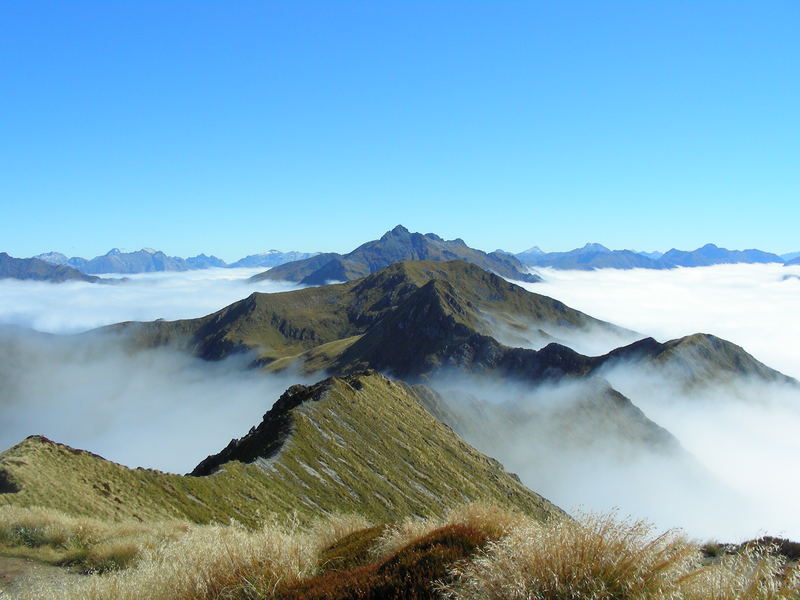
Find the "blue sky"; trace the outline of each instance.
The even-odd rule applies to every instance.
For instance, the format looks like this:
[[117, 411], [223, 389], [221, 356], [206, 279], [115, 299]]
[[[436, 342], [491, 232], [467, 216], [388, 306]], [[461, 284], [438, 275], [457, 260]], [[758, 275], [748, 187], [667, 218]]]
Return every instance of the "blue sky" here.
[[757, 247], [782, 253], [800, 249], [797, 227], [800, 216], [800, 3], [794, 1], [712, 2], [410, 2], [178, 2], [49, 2], [0, 0], [4, 32], [0, 39], [0, 249], [20, 257], [51, 250], [90, 257], [117, 246], [131, 251], [148, 245], [175, 254], [214, 253], [228, 260], [269, 248], [346, 251], [401, 222], [412, 230], [464, 238], [471, 246], [518, 251], [535, 244], [548, 250], [567, 249], [594, 240], [616, 248], [693, 248], [710, 241], [733, 248]]

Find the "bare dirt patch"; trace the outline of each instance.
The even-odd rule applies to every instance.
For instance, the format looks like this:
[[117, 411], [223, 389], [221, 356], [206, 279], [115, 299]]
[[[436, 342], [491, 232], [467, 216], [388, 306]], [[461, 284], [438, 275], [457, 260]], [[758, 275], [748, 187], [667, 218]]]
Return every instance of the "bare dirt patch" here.
[[40, 582], [47, 584], [50, 589], [56, 589], [70, 580], [81, 576], [65, 569], [30, 559], [11, 557], [0, 555], [0, 598], [15, 598], [21, 592]]

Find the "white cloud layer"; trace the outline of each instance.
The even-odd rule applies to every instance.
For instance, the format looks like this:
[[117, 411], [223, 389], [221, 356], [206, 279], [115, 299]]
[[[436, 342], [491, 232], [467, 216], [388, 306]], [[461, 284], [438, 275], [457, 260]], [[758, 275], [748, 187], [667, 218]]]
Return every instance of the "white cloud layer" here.
[[[89, 450], [126, 465], [150, 467], [173, 472], [187, 472], [209, 454], [220, 451], [232, 437], [239, 437], [256, 424], [284, 390], [301, 379], [293, 376], [266, 376], [246, 370], [246, 360], [207, 363], [167, 349], [129, 354], [105, 345], [99, 346], [70, 338], [42, 336], [0, 327], [0, 448], [8, 447], [29, 435], [42, 434], [57, 441]], [[217, 269], [132, 275], [129, 281], [116, 285], [101, 285], [79, 282], [58, 284], [0, 279], [0, 323], [60, 334], [79, 332], [120, 321], [191, 318], [209, 314], [256, 291], [275, 292], [298, 288], [293, 283], [265, 281], [251, 285], [246, 279], [265, 269]]]
[[49, 339], [45, 336], [32, 336], [29, 332], [0, 330], [0, 448], [8, 447], [33, 434], [40, 434], [59, 442], [94, 452], [108, 459], [132, 467], [140, 466], [180, 473], [189, 472], [207, 455], [221, 451], [233, 437], [240, 437], [256, 424], [288, 386], [301, 382], [301, 378], [290, 374], [269, 376], [246, 369], [247, 357], [210, 363], [173, 350], [160, 349], [126, 353], [116, 344], [70, 338]]
[[[606, 374], [611, 383], [657, 423], [671, 432], [709, 474], [711, 480], [728, 491], [716, 499], [687, 480], [674, 462], [639, 454], [635, 463], [610, 462], [593, 452], [552, 452], [548, 467], [535, 468], [516, 448], [542, 449], [542, 439], [532, 445], [530, 428], [510, 439], [507, 429], [498, 436], [504, 443], [484, 448], [512, 468], [518, 470], [527, 484], [569, 508], [581, 506], [603, 511], [615, 506], [640, 517], [651, 519], [663, 527], [682, 526], [695, 536], [734, 540], [767, 533], [800, 539], [800, 517], [795, 507], [800, 492], [800, 393], [793, 387], [740, 379], [730, 384], [688, 389], [676, 384], [676, 378], [623, 366]], [[757, 359], [793, 377], [800, 378], [800, 320], [795, 317], [800, 303], [800, 268], [775, 265], [722, 265], [668, 270], [622, 270], [566, 271], [539, 269], [546, 282], [521, 286], [558, 299], [573, 308], [664, 341], [697, 332], [710, 333], [738, 344]], [[609, 439], [612, 448], [618, 443]]]
[[254, 292], [276, 292], [297, 289], [298, 285], [276, 281], [246, 282], [247, 278], [266, 269], [262, 268], [237, 269], [217, 268], [182, 272], [145, 273], [128, 276], [130, 280], [116, 285], [100, 285], [81, 282], [49, 283], [8, 279], [0, 280], [0, 323], [13, 324], [51, 333], [73, 333], [127, 320], [146, 321], [161, 318], [168, 320], [200, 317], [215, 311]]
[[777, 264], [761, 265], [720, 265], [708, 267], [655, 270], [639, 269], [631, 270], [563, 271], [551, 269], [537, 269], [546, 282], [535, 284], [522, 284], [526, 289], [556, 298], [575, 308], [598, 318], [652, 336], [661, 341], [699, 332], [711, 333], [740, 345], [760, 361], [793, 377], [800, 378], [800, 320], [796, 317], [800, 304], [800, 266], [785, 267]]

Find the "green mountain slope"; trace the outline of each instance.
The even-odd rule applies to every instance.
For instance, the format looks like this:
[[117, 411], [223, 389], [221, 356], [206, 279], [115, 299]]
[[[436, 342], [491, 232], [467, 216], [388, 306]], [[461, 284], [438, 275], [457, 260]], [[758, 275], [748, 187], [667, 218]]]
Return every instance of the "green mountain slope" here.
[[255, 294], [206, 317], [184, 321], [118, 324], [103, 331], [127, 334], [126, 341], [136, 346], [176, 345], [207, 359], [219, 359], [238, 352], [255, 351], [258, 363], [271, 371], [295, 367], [307, 373], [321, 371], [339, 375], [370, 368], [413, 382], [447, 369], [477, 374], [498, 375], [536, 383], [568, 377], [584, 377], [624, 361], [650, 365], [668, 374], [699, 381], [751, 375], [766, 381], [790, 380], [754, 359], [740, 347], [710, 335], [697, 334], [662, 344], [650, 338], [630, 343], [599, 357], [584, 356], [562, 343], [549, 343], [539, 350], [521, 347], [528, 339], [559, 340], [568, 332], [572, 337], [610, 335], [629, 342], [635, 334], [576, 311], [555, 300], [528, 291], [474, 265], [460, 261], [441, 262], [411, 261], [396, 264], [356, 281], [277, 294]]
[[461, 239], [445, 240], [434, 234], [411, 233], [405, 228], [399, 225], [378, 239], [363, 244], [346, 255], [331, 254], [319, 255], [309, 259], [288, 263], [252, 277], [250, 281], [258, 281], [266, 279], [295, 281], [308, 285], [323, 285], [332, 281], [346, 281], [364, 277], [397, 262], [413, 260], [441, 261], [462, 260], [510, 279], [532, 282], [541, 281], [539, 277], [528, 273], [525, 267], [512, 255], [495, 252], [487, 253], [468, 247]]
[[797, 381], [761, 363], [739, 346], [710, 334], [699, 333], [661, 343], [651, 338], [646, 338], [614, 350], [607, 355], [598, 359], [598, 368], [610, 368], [622, 365], [634, 365], [648, 367], [690, 385], [714, 382], [724, 382], [733, 378], [744, 377], [763, 382], [785, 383], [797, 386]]
[[[478, 347], [486, 347], [488, 368], [493, 368], [499, 359], [511, 369], [521, 360], [516, 354], [530, 357], [535, 355], [509, 348], [490, 338], [500, 326], [521, 338], [529, 334], [555, 340], [565, 330], [576, 332], [597, 330], [634, 339], [632, 333], [572, 309], [551, 298], [530, 292], [464, 261], [412, 261], [394, 264], [365, 278], [347, 283], [274, 294], [257, 293], [203, 318], [169, 322], [122, 323], [101, 331], [127, 334], [130, 344], [147, 347], [169, 344], [187, 349], [202, 357], [215, 359], [246, 350], [256, 351], [262, 364], [281, 369], [291, 363], [308, 370], [331, 369], [334, 374], [370, 367], [408, 376], [423, 376], [446, 362], [472, 368], [476, 364], [466, 353], [460, 359], [456, 348], [466, 336], [472, 341], [472, 353], [480, 354]], [[542, 354], [543, 359], [558, 354], [575, 354], [567, 348], [553, 347]], [[425, 352], [413, 349], [427, 339], [428, 346]]]
[[500, 464], [471, 448], [422, 406], [436, 394], [389, 380], [371, 371], [343, 378], [330, 378], [311, 387], [292, 386], [249, 434], [199, 465], [192, 476], [173, 475], [151, 470], [127, 468], [94, 455], [34, 436], [0, 454], [0, 505], [46, 506], [72, 514], [112, 519], [134, 518], [147, 519], [183, 518], [199, 522], [238, 520], [250, 524], [267, 512], [296, 513], [305, 518], [331, 511], [354, 511], [383, 523], [410, 515], [442, 515], [449, 508], [470, 500], [485, 500], [513, 507], [543, 519], [561, 510], [521, 485], [515, 477], [504, 472]]

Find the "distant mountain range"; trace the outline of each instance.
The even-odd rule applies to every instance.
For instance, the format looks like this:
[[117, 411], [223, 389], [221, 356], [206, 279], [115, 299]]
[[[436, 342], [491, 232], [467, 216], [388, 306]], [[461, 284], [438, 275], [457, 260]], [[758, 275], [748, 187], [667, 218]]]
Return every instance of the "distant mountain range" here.
[[89, 260], [79, 257], [69, 257], [57, 252], [49, 252], [32, 257], [55, 265], [68, 266], [86, 274], [118, 273], [127, 274], [167, 271], [182, 271], [220, 267], [271, 267], [288, 262], [311, 257], [313, 253], [271, 251], [247, 256], [233, 263], [227, 264], [221, 259], [203, 254], [187, 258], [168, 256], [163, 252], [147, 248], [132, 252], [123, 252], [116, 248], [103, 255]]
[[580, 248], [565, 252], [544, 252], [536, 246], [530, 249], [515, 255], [523, 264], [533, 267], [547, 267], [566, 270], [587, 270], [607, 268], [624, 269], [640, 268], [655, 269], [669, 269], [677, 267], [695, 267], [721, 264], [760, 263], [798, 264], [800, 253], [792, 253], [781, 256], [755, 249], [740, 251], [721, 248], [713, 244], [708, 244], [693, 251], [684, 251], [672, 249], [665, 253], [655, 252], [640, 252], [629, 250], [611, 250], [601, 244], [590, 243]]
[[398, 225], [379, 239], [365, 243], [349, 253], [342, 255], [334, 253], [321, 254], [307, 259], [284, 264], [252, 277], [250, 281], [258, 281], [267, 279], [293, 281], [308, 285], [323, 285], [332, 281], [347, 281], [364, 277], [400, 261], [419, 260], [438, 261], [461, 260], [471, 263], [508, 279], [530, 282], [542, 281], [539, 277], [529, 273], [521, 262], [509, 254], [497, 252], [488, 253], [471, 248], [461, 239], [445, 240], [434, 234], [412, 233], [402, 225]]
[[11, 257], [3, 251], [0, 255], [0, 279], [7, 278], [26, 280], [45, 281], [55, 283], [60, 283], [70, 281], [81, 281], [91, 283], [109, 283], [115, 280], [104, 279], [94, 276], [87, 275], [69, 266], [63, 265], [56, 265], [35, 258], [23, 259]]
[[708, 244], [693, 251], [672, 249], [665, 253], [654, 251], [612, 250], [598, 243], [589, 243], [580, 248], [563, 252], [544, 252], [537, 246], [516, 254], [501, 250], [488, 253], [467, 246], [461, 239], [445, 240], [434, 234], [411, 233], [401, 224], [378, 239], [363, 244], [348, 254], [270, 251], [249, 255], [229, 264], [217, 257], [203, 254], [187, 258], [168, 256], [164, 252], [146, 248], [133, 252], [123, 252], [115, 248], [104, 255], [89, 259], [67, 256], [58, 252], [43, 253], [31, 258], [56, 265], [70, 267], [89, 275], [112, 273], [132, 274], [145, 272], [178, 271], [212, 268], [264, 267], [271, 270], [256, 275], [250, 280], [259, 281], [267, 279], [293, 281], [307, 285], [320, 285], [333, 281], [346, 281], [365, 276], [396, 262], [407, 260], [465, 260], [509, 279], [531, 282], [540, 281], [540, 277], [528, 271], [528, 267], [547, 267], [564, 270], [623, 269], [643, 268], [662, 269], [744, 263], [780, 263], [790, 265], [800, 264], [800, 251], [779, 255], [754, 249], [739, 251]]

